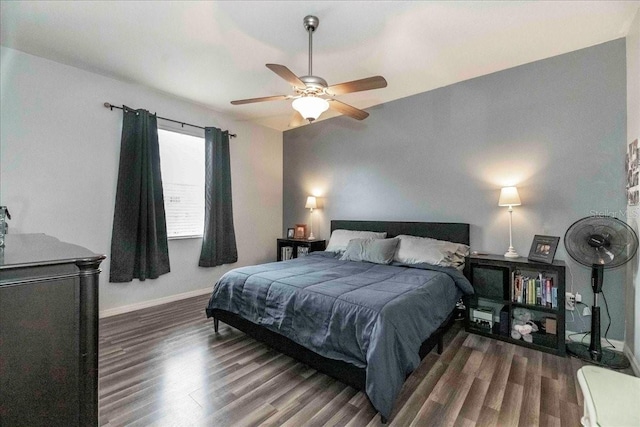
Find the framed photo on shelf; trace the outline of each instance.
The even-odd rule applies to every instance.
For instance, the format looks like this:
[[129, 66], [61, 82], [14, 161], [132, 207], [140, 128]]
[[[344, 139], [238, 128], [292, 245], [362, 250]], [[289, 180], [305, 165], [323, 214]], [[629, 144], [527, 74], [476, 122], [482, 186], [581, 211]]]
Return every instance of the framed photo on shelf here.
[[307, 228], [306, 224], [296, 224], [295, 228], [294, 237], [296, 239], [305, 239], [306, 237], [306, 228]]
[[551, 264], [553, 262], [560, 238], [555, 236], [535, 235], [532, 244], [528, 258], [529, 260]]
[[288, 227], [286, 236], [289, 240], [290, 239], [294, 238], [295, 234], [295, 229], [293, 228], [289, 228]]

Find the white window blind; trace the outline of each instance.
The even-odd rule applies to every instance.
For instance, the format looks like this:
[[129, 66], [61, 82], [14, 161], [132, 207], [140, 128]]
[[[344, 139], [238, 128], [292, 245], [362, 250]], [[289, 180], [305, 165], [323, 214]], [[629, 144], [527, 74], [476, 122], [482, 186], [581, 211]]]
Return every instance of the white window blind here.
[[161, 165], [168, 238], [178, 238], [201, 237], [204, 229], [204, 180], [205, 172], [204, 149], [204, 138], [192, 136], [166, 130], [158, 129]]

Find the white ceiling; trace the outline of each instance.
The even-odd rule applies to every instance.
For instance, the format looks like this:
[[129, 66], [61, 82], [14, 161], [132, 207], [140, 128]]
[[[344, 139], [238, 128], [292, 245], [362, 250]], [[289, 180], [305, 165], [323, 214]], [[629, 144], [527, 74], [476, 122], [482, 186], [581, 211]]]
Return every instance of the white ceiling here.
[[332, 84], [383, 74], [389, 83], [388, 88], [340, 96], [339, 100], [364, 108], [508, 68], [623, 37], [640, 5], [640, 1], [550, 1], [542, 2], [472, 1], [384, 2], [357, 1], [272, 2], [90, 1], [15, 2], [1, 1], [0, 6], [0, 44], [32, 54], [123, 80], [138, 83], [204, 105], [242, 120], [252, 121], [279, 130], [286, 130], [292, 113], [289, 100], [238, 106], [230, 106], [230, 100], [292, 93], [290, 85], [265, 67], [265, 63], [283, 64], [299, 75], [307, 74], [307, 34], [302, 25], [303, 16], [311, 13], [319, 17], [320, 25], [314, 36], [314, 72]]

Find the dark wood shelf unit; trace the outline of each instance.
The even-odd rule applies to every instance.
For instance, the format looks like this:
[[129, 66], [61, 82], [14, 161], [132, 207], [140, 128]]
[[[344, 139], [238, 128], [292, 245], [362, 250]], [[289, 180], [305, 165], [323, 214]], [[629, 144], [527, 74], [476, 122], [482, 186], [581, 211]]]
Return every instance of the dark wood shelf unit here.
[[[476, 294], [466, 298], [467, 313], [465, 325], [467, 331], [529, 348], [562, 356], [566, 355], [565, 342], [565, 262], [557, 260], [550, 264], [532, 261], [524, 257], [516, 258], [506, 258], [501, 255], [472, 255], [470, 259], [470, 275]], [[557, 288], [557, 306], [553, 307], [537, 304], [531, 304], [513, 301], [513, 280], [516, 272], [534, 277], [542, 273], [545, 277], [553, 277], [553, 286]], [[540, 331], [531, 333], [534, 342], [529, 343], [521, 339], [517, 340], [511, 337], [513, 310], [518, 307], [527, 309], [533, 313], [535, 322]], [[484, 327], [472, 321], [472, 310], [480, 307], [493, 308], [493, 325]], [[556, 333], [547, 333], [541, 328], [543, 316], [556, 320]], [[508, 321], [508, 326], [501, 331], [500, 321]], [[493, 272], [483, 276], [481, 272]]]
[[300, 239], [279, 238], [277, 241], [277, 261], [282, 261], [282, 247], [292, 247], [292, 258], [297, 258], [298, 254], [298, 247], [307, 247], [309, 252], [319, 251], [323, 251], [326, 247], [326, 240], [314, 239], [316, 240]]

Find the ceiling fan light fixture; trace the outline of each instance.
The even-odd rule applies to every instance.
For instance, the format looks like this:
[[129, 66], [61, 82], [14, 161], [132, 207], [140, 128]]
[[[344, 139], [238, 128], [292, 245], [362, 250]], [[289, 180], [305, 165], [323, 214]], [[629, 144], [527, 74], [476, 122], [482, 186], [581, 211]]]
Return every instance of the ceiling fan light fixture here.
[[292, 103], [292, 107], [301, 114], [301, 116], [307, 120], [312, 121], [316, 120], [319, 116], [329, 108], [329, 103], [325, 99], [313, 96], [304, 96], [294, 100]]

